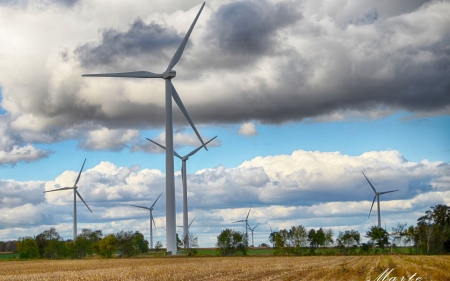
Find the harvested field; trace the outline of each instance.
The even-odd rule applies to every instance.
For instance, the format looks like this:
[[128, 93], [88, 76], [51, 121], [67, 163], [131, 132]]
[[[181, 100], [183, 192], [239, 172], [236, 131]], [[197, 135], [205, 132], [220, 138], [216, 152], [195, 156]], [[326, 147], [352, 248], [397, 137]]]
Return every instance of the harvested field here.
[[276, 257], [272, 256], [262, 257], [196, 257], [192, 258], [180, 257], [157, 258], [119, 259], [54, 260], [20, 261], [10, 261], [0, 262], [0, 280], [24, 280], [28, 281], [39, 280], [168, 280], [359, 280], [363, 281], [374, 280], [387, 269], [393, 269], [385, 280], [395, 277], [399, 280], [408, 280], [414, 274], [413, 280], [435, 280], [450, 281], [450, 256], [414, 256], [388, 255], [386, 256], [329, 256], [307, 257]]

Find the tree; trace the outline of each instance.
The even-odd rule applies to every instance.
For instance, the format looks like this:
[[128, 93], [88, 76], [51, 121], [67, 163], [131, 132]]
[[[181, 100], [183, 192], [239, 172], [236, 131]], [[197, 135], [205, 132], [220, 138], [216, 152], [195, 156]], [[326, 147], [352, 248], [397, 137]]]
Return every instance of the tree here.
[[162, 241], [157, 241], [155, 245], [155, 251], [158, 252], [163, 248], [163, 246], [161, 242]]
[[37, 235], [35, 239], [37, 243], [40, 256], [43, 257], [54, 259], [58, 258], [60, 256], [66, 256], [67, 250], [65, 244], [62, 240], [62, 238], [55, 228], [51, 227], [50, 229], [45, 230], [41, 233]]
[[103, 257], [108, 258], [110, 258], [114, 252], [115, 251], [117, 250], [117, 242], [116, 238], [114, 234], [109, 234], [101, 239], [97, 244], [97, 253]]
[[325, 245], [326, 239], [325, 233], [321, 227], [318, 231], [316, 231], [313, 229], [311, 229], [308, 233], [308, 240], [310, 244], [310, 251], [313, 255], [317, 247]]
[[291, 240], [289, 244], [292, 245], [293, 249], [292, 252], [295, 254], [300, 254], [301, 250], [301, 248], [306, 246], [307, 244], [307, 233], [305, 228], [301, 225], [300, 225], [296, 227], [292, 226], [287, 237]]
[[188, 233], [187, 237], [188, 241], [187, 245], [189, 245], [189, 248], [186, 249], [188, 257], [189, 256], [197, 253], [197, 251], [195, 248], [199, 247], [198, 241], [198, 237], [193, 233]]
[[380, 228], [376, 226], [372, 226], [370, 230], [366, 232], [366, 236], [364, 237], [370, 238], [370, 242], [376, 244], [384, 253], [384, 250], [385, 246], [389, 245], [389, 235], [387, 231], [382, 228]]
[[403, 242], [403, 238], [405, 235], [407, 223], [401, 224], [403, 223], [398, 223], [397, 226], [392, 228], [392, 232], [390, 234], [391, 239], [392, 237], [391, 250], [391, 254], [392, 252], [392, 248], [397, 245], [397, 244], [401, 246], [402, 242]]
[[361, 239], [360, 234], [358, 231], [352, 230], [347, 230], [344, 232], [339, 232], [339, 234], [336, 240], [338, 246], [344, 248], [345, 250], [345, 254], [348, 254], [349, 248], [355, 246], [360, 245], [360, 241]]
[[244, 255], [247, 255], [248, 245], [247, 240], [244, 233], [230, 229], [224, 229], [217, 237], [217, 241], [216, 246], [218, 247], [221, 254], [223, 256], [233, 255], [240, 252]]
[[179, 233], [176, 233], [177, 247], [179, 249], [183, 247], [183, 241], [180, 240], [178, 234]]
[[[414, 226], [411, 225], [406, 229], [404, 233], [403, 240], [404, 245], [408, 245], [411, 246], [416, 243], [416, 238], [415, 240], [416, 235], [416, 231], [414, 227]], [[411, 252], [411, 249], [410, 250]]]
[[16, 249], [19, 254], [19, 258], [24, 259], [34, 259], [39, 257], [38, 244], [37, 246], [36, 240], [30, 237], [22, 237], [24, 238], [19, 238], [19, 240], [17, 244], [17, 249]]
[[121, 230], [121, 231], [115, 234], [115, 236], [117, 243], [118, 250], [121, 252], [121, 257], [123, 258], [126, 253], [129, 257], [135, 254], [133, 245], [132, 244], [133, 232], [131, 231], [125, 231]]
[[132, 240], [132, 244], [134, 248], [136, 253], [148, 253], [149, 249], [149, 247], [148, 249], [149, 244], [147, 240], [145, 240], [144, 235], [137, 231], [133, 234]]
[[422, 226], [422, 227], [425, 231], [426, 240], [426, 244], [427, 250], [426, 248], [426, 253], [429, 254], [430, 247], [430, 243], [431, 237], [433, 233], [433, 228], [434, 228], [432, 212], [429, 210], [427, 210], [425, 216], [423, 216], [418, 219], [418, 223], [419, 227]]

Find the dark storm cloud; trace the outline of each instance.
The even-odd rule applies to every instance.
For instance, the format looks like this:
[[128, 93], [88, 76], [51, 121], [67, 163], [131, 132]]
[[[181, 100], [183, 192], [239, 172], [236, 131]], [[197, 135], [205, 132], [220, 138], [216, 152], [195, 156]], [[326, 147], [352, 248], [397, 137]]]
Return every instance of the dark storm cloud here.
[[301, 15], [298, 10], [296, 3], [291, 1], [280, 2], [275, 4], [265, 1], [240, 1], [222, 5], [213, 16], [209, 23], [209, 30], [206, 40], [216, 48], [220, 49], [222, 53], [233, 54], [245, 54], [251, 56], [256, 56], [272, 52], [277, 44], [276, 35], [278, 30], [294, 23], [301, 19]]
[[139, 17], [130, 26], [129, 31], [121, 32], [114, 29], [106, 29], [102, 31], [100, 43], [92, 42], [79, 46], [75, 51], [76, 56], [78, 57], [83, 67], [91, 67], [111, 64], [125, 58], [132, 58], [136, 60], [144, 58], [154, 60], [158, 60], [161, 56], [165, 57], [164, 49], [168, 47], [173, 50], [180, 44], [182, 37], [172, 28], [167, 27], [154, 22], [147, 24], [143, 22]]
[[[47, 1], [41, 1], [38, 3], [41, 8], [51, 4], [62, 5], [60, 6], [70, 7], [74, 6], [80, 0], [51, 0]], [[34, 2], [33, 1], [25, 0], [0, 0], [0, 5], [15, 6], [26, 6], [30, 4], [30, 2]]]

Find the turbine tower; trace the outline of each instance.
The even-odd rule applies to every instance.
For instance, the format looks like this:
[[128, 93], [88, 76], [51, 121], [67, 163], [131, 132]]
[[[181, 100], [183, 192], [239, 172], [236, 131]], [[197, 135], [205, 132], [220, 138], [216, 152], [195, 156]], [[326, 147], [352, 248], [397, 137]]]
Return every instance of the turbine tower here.
[[172, 100], [172, 97], [190, 124], [206, 150], [206, 147], [182, 102], [177, 92], [172, 84], [171, 79], [177, 75], [173, 68], [178, 62], [182, 55], [190, 35], [196, 23], [205, 4], [204, 2], [189, 29], [171, 60], [166, 70], [161, 74], [144, 71], [140, 71], [120, 73], [92, 74], [86, 74], [81, 76], [90, 77], [115, 77], [138, 78], [161, 78], [165, 80], [165, 108], [166, 122], [165, 126], [166, 140], [166, 224], [167, 229], [166, 234], [167, 254], [177, 254], [176, 228], [176, 209], [175, 198], [174, 175], [173, 142]]
[[163, 193], [161, 193], [151, 206], [152, 207], [147, 207], [134, 205], [130, 205], [132, 206], [149, 210], [150, 216], [150, 249], [153, 249], [153, 243], [152, 226], [152, 221], [156, 230], [156, 225], [153, 218], [152, 214], [153, 208], [156, 203], [162, 194]]
[[78, 183], [84, 166], [86, 159], [85, 159], [73, 187], [65, 187], [57, 189], [46, 191], [44, 191], [44, 193], [57, 191], [74, 189], [74, 199], [73, 214], [74, 212], [73, 219], [73, 240], [74, 244], [77, 237], [77, 221], [76, 202], [76, 197], [78, 196], [83, 202], [92, 214], [91, 210], [88, 206], [77, 190], [78, 188], [77, 183]]
[[371, 208], [369, 214], [368, 218], [370, 218], [371, 211], [375, 202], [375, 199], [377, 199], [378, 218], [378, 228], [381, 228], [381, 224], [380, 207], [380, 195], [398, 191], [400, 190], [395, 190], [383, 192], [377, 192], [373, 185], [371, 183], [365, 175], [363, 172], [363, 174], [364, 176], [373, 190], [375, 194]]
[[254, 248], [254, 235], [253, 237], [254, 231], [259, 224], [258, 222], [253, 228], [251, 228], [249, 227], [250, 232], [251, 230], [252, 240], [252, 245]]
[[249, 210], [248, 214], [245, 220], [241, 220], [233, 222], [234, 223], [241, 222], [245, 222], [246, 234], [247, 242], [248, 244], [248, 229], [250, 228], [248, 223], [248, 219], [252, 206], [251, 206]]
[[[182, 167], [181, 169], [182, 173], [183, 195], [183, 239], [187, 239], [186, 238], [188, 234], [188, 212], [187, 191], [187, 180], [186, 167], [186, 163], [190, 156], [192, 156], [198, 152], [203, 146], [199, 146], [199, 147], [184, 156], [180, 156], [177, 152], [174, 151], [174, 155], [180, 159], [182, 160]], [[155, 144], [163, 149], [165, 149], [165, 147], [161, 145], [154, 141], [147, 138], [149, 141]], [[210, 140], [204, 144], [205, 146], [217, 137], [216, 135], [215, 137]]]

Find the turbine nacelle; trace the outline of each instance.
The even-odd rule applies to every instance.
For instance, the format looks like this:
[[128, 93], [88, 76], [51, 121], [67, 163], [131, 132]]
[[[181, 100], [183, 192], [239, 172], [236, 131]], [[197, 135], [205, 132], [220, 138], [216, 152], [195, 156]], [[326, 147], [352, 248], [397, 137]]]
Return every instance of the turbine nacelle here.
[[171, 79], [175, 77], [176, 75], [176, 71], [174, 70], [169, 70], [165, 71], [162, 75], [162, 78], [165, 79]]

